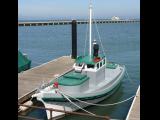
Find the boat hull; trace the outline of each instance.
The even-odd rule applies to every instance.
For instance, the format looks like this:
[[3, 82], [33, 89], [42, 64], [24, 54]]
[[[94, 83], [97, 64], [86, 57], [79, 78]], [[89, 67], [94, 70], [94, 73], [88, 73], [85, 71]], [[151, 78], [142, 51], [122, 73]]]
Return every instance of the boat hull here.
[[[122, 79], [125, 73], [125, 66], [121, 66], [121, 68], [122, 68], [120, 73], [111, 81], [105, 85], [101, 87], [98, 88], [97, 86], [97, 90], [91, 92], [85, 93], [75, 93], [77, 94], [68, 93], [68, 95], [73, 97], [74, 98], [75, 98], [86, 101], [87, 100], [92, 100], [100, 98], [104, 96], [106, 96], [113, 92], [116, 87], [118, 86]], [[51, 94], [47, 96], [46, 92], [45, 95], [42, 97], [41, 97], [43, 101], [48, 102], [53, 102], [51, 101], [60, 102], [68, 102], [68, 100], [66, 99], [60, 94], [51, 93]], [[65, 92], [59, 91], [61, 92], [67, 95], [67, 93]], [[69, 98], [73, 101], [75, 101], [75, 99]]]
[[[70, 112], [79, 110], [79, 108], [72, 104], [72, 103], [64, 101], [63, 102], [61, 101], [58, 102], [54, 101], [45, 101], [41, 99], [38, 100], [41, 101], [44, 105], [47, 108], [53, 108], [66, 111], [70, 111]], [[102, 101], [108, 98], [112, 95], [117, 91], [121, 84], [121, 81], [113, 90], [106, 94], [100, 97], [100, 96], [96, 98], [97, 97], [95, 97], [91, 99], [85, 100], [85, 102], [92, 103], [97, 103]], [[52, 112], [52, 118], [57, 119], [61, 118], [65, 116], [65, 113], [59, 112], [54, 112], [56, 111]], [[92, 105], [82, 103], [77, 101], [74, 101], [72, 100], [75, 104], [82, 108], [86, 108], [87, 107]], [[50, 112], [47, 110], [46, 109], [47, 118], [50, 119], [51, 119], [50, 116]]]
[[[119, 83], [114, 89], [107, 93], [100, 96], [96, 96], [88, 98], [86, 98], [80, 99], [83, 101], [91, 103], [96, 103], [101, 101], [109, 97], [116, 92], [119, 87], [121, 83]], [[52, 101], [50, 100], [46, 101], [48, 100], [43, 100], [43, 99], [39, 101], [43, 101], [43, 103], [46, 102], [44, 103], [59, 105], [64, 106], [71, 107], [76, 110], [77, 107], [76, 107], [71, 103], [67, 100], [68, 101], [63, 101], [65, 98], [63, 99], [61, 99], [61, 101]], [[89, 105], [82, 103], [81, 103], [76, 100], [69, 97], [68, 98], [76, 104], [82, 107], [86, 107]]]

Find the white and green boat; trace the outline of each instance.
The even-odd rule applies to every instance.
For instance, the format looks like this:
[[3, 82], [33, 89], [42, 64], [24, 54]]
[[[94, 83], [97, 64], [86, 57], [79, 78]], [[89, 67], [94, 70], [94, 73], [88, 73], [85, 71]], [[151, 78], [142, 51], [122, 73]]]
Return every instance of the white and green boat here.
[[[89, 25], [89, 54], [85, 56], [81, 56], [77, 57], [73, 66], [73, 70], [57, 78], [56, 82], [52, 83], [48, 86], [42, 89], [37, 93], [32, 96], [34, 98], [44, 103], [45, 107], [55, 105], [52, 107], [59, 106], [63, 106], [59, 109], [64, 109], [65, 107], [65, 110], [74, 111], [88, 106], [91, 104], [86, 104], [79, 102], [83, 101], [91, 103], [96, 103], [101, 101], [105, 99], [109, 96], [114, 93], [120, 84], [125, 72], [125, 66], [114, 63], [108, 62], [108, 61], [105, 55], [100, 55], [99, 52], [99, 45], [98, 45], [95, 40], [92, 45], [92, 32], [91, 34], [92, 28], [92, 8], [91, 3], [89, 9], [90, 14]], [[51, 116], [57, 117], [55, 116], [57, 116], [61, 114], [55, 114]], [[92, 50], [93, 48], [93, 52], [92, 54]]]

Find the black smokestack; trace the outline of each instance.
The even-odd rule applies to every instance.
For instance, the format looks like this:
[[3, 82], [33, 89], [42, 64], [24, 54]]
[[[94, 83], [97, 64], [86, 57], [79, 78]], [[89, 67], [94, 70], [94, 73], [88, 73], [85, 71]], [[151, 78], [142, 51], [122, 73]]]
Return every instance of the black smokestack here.
[[75, 59], [77, 58], [77, 24], [76, 20], [73, 20], [72, 23], [72, 58]]

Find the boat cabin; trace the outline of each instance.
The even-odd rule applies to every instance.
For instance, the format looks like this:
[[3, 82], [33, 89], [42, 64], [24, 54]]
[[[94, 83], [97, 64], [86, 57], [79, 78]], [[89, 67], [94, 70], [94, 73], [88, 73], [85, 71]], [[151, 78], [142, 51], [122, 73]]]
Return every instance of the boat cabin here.
[[95, 57], [91, 56], [93, 57], [87, 56], [83, 56], [85, 57], [81, 56], [77, 58], [76, 61], [77, 62], [73, 65], [73, 69], [74, 68], [76, 72], [89, 71], [96, 71], [100, 69], [104, 66], [106, 65], [106, 61], [105, 56], [101, 57]]
[[98, 84], [97, 83], [103, 82], [101, 81], [105, 80], [105, 76], [106, 64], [106, 57], [98, 54], [99, 50], [99, 46], [96, 42], [96, 40], [94, 40], [93, 45], [93, 55], [83, 56], [79, 56], [76, 60], [75, 65], [74, 63], [73, 67], [75, 71], [75, 72], [80, 73], [86, 75], [90, 78], [89, 81], [89, 87], [94, 87]]
[[89, 81], [89, 87], [93, 87], [103, 80], [105, 80], [105, 72], [106, 64], [106, 60], [105, 56], [100, 56], [96, 57], [92, 56], [81, 56], [76, 59], [76, 63], [73, 65], [73, 69], [74, 67], [75, 72], [80, 73], [86, 75], [90, 78]]
[[87, 90], [87, 89], [94, 88], [97, 84], [103, 82], [101, 81], [105, 80], [106, 61], [106, 57], [101, 55], [98, 55], [99, 47], [99, 45], [94, 40], [93, 47], [93, 54], [91, 57], [90, 55], [86, 56], [81, 56], [77, 57], [77, 58], [73, 66], [74, 69], [75, 70], [64, 75], [58, 79], [59, 84], [59, 88], [63, 91], [71, 93], [72, 91], [72, 93], [77, 92], [75, 93], [82, 92], [83, 92]]

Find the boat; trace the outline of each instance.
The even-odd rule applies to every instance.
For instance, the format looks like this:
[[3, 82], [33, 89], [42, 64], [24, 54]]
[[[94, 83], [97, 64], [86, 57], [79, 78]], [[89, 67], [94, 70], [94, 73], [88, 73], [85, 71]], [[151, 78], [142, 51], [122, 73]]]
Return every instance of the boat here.
[[[119, 87], [125, 73], [125, 66], [113, 62], [109, 62], [107, 59], [105, 54], [99, 54], [99, 51], [100, 47], [96, 40], [92, 40], [92, 5], [90, 2], [89, 11], [90, 15], [89, 22], [89, 51], [87, 55], [83, 56], [79, 56], [77, 57], [73, 66], [73, 70], [70, 71], [60, 76], [53, 82], [49, 83], [49, 85], [41, 87], [32, 97], [44, 103], [45, 107], [51, 107], [69, 111], [74, 111], [85, 108], [86, 107], [92, 104], [97, 103], [105, 99], [114, 93], [118, 88]], [[64, 113], [54, 112], [53, 117], [56, 117], [61, 115]], [[50, 114], [48, 110], [47, 112], [47, 116]], [[89, 104], [84, 104], [86, 103], [91, 103]]]
[[18, 73], [19, 73], [26, 70], [30, 69], [31, 65], [31, 60], [26, 56], [28, 55], [21, 53], [18, 49]]

